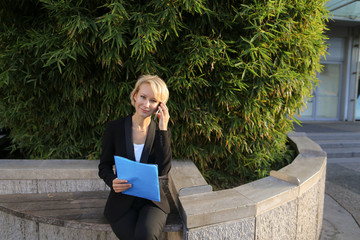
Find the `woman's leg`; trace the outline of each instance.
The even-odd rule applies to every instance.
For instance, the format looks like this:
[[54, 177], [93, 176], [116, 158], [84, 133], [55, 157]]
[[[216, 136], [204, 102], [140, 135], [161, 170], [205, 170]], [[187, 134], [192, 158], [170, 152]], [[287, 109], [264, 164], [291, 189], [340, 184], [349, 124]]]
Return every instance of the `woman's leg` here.
[[118, 220], [119, 221], [109, 223], [111, 226], [113, 231], [117, 237], [121, 240], [132, 240], [134, 239], [134, 235], [137, 218], [137, 211], [131, 208]]
[[140, 209], [137, 223], [135, 229], [135, 235], [134, 239], [137, 240], [150, 240], [159, 239], [165, 225], [166, 224], [167, 214], [165, 213], [159, 208], [152, 203], [150, 202], [151, 203], [145, 205]]

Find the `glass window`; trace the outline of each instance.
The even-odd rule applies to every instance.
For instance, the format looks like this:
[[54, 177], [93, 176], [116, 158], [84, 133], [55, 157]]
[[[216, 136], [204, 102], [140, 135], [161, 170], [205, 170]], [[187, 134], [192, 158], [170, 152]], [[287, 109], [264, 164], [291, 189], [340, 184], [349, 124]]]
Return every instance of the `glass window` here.
[[320, 73], [319, 78], [320, 82], [317, 91], [317, 118], [326, 119], [334, 119], [338, 118], [339, 92], [339, 87], [341, 72], [341, 64], [331, 64], [327, 63], [322, 65], [324, 65], [323, 71]]
[[358, 120], [360, 120], [360, 79], [358, 79], [358, 88], [357, 92], [356, 105], [355, 119]]
[[301, 117], [303, 119], [312, 119], [314, 117], [313, 114], [313, 110], [314, 112], [313, 106], [314, 102], [312, 98], [310, 100], [309, 98], [306, 104], [307, 105], [302, 108]]

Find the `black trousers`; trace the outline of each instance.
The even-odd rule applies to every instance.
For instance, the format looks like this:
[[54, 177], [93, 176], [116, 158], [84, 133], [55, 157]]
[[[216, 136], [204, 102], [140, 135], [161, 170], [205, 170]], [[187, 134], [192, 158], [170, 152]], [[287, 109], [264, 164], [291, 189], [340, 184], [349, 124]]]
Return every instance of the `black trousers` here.
[[132, 206], [118, 221], [110, 223], [113, 231], [117, 237], [121, 240], [155, 240], [159, 239], [163, 229], [166, 223], [167, 214], [150, 201], [145, 199], [140, 198], [136, 198], [133, 203]]

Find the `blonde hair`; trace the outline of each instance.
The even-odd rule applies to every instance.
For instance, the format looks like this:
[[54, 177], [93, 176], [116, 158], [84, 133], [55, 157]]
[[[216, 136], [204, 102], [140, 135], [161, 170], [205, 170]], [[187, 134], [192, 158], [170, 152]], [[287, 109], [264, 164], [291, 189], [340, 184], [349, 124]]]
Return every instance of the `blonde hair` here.
[[167, 101], [169, 97], [169, 92], [165, 82], [159, 77], [156, 75], [143, 75], [138, 78], [138, 79], [133, 90], [132, 91], [130, 95], [131, 105], [135, 106], [134, 96], [138, 93], [140, 86], [145, 83], [148, 83], [154, 93], [156, 100], [163, 102]]

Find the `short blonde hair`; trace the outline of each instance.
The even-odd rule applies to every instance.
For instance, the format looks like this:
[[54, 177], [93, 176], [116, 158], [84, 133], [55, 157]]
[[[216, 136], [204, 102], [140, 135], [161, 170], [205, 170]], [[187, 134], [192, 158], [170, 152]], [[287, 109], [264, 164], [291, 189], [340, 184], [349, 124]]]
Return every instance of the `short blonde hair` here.
[[130, 95], [131, 105], [135, 106], [134, 96], [138, 93], [140, 86], [145, 83], [148, 83], [154, 93], [156, 100], [160, 101], [161, 102], [165, 102], [168, 100], [169, 96], [169, 92], [166, 84], [161, 78], [156, 75], [143, 75], [138, 78], [138, 79], [133, 90], [132, 91]]

